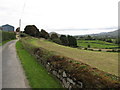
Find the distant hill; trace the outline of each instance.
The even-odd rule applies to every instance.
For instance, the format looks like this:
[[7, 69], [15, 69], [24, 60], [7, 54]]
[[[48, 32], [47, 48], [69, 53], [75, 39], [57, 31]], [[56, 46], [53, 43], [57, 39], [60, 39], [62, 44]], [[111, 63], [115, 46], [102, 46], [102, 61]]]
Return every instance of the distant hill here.
[[[96, 34], [87, 34], [94, 37], [111, 37], [115, 38], [119, 36], [117, 35], [120, 35], [120, 29], [118, 30], [117, 30], [110, 32], [104, 32]], [[79, 36], [88, 36], [86, 35], [76, 35]]]

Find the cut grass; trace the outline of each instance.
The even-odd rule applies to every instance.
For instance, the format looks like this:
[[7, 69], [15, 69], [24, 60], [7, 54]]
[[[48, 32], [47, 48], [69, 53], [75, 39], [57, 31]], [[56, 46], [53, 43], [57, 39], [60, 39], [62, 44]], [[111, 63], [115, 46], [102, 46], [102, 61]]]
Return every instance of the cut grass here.
[[95, 67], [106, 72], [113, 74], [118, 76], [118, 53], [108, 52], [97, 52], [89, 51], [81, 50], [76, 48], [72, 48], [60, 45], [50, 42], [49, 41], [35, 38], [27, 37], [26, 39], [24, 38], [22, 39], [26, 41], [24, 42], [27, 42], [37, 47], [41, 47], [50, 51], [53, 51], [57, 53], [58, 54], [71, 58], [78, 61], [82, 61], [84, 63], [91, 65], [93, 67]]
[[17, 48], [18, 55], [20, 59], [22, 64], [25, 71], [25, 73], [29, 82], [29, 85], [33, 88], [62, 88], [62, 87], [58, 80], [46, 71], [46, 69], [41, 65], [37, 63], [36, 59], [27, 52], [22, 46], [21, 42], [19, 40], [16, 44], [16, 50]]

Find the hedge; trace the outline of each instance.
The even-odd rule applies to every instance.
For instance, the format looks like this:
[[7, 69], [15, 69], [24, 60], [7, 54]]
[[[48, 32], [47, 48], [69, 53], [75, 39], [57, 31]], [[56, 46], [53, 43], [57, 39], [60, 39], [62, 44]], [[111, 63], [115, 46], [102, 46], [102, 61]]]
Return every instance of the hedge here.
[[0, 31], [0, 42], [6, 41], [7, 40], [11, 40], [16, 38], [16, 34], [14, 32], [10, 32]]

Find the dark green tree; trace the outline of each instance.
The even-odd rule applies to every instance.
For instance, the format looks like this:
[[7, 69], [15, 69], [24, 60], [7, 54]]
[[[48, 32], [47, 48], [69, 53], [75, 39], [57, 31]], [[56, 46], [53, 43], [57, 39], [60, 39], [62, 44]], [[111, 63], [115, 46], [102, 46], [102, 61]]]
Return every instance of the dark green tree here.
[[86, 39], [87, 40], [92, 40], [92, 38], [89, 34]]
[[35, 37], [39, 37], [39, 29], [34, 25], [27, 25], [24, 30], [24, 34], [25, 33], [31, 36]]
[[74, 36], [69, 36], [68, 34], [67, 39], [68, 37], [69, 46], [73, 47], [77, 47], [77, 42], [76, 38], [72, 37]]
[[55, 33], [54, 33], [52, 34], [51, 35], [51, 40], [57, 39], [58, 37], [59, 36]]
[[56, 43], [58, 44], [62, 44], [61, 40], [60, 39], [57, 34], [58, 33], [52, 33], [51, 36], [51, 40]]
[[68, 40], [66, 36], [67, 35], [61, 35], [60, 38], [62, 45], [68, 46], [66, 45], [70, 44], [68, 42]]
[[50, 37], [48, 33], [49, 32], [44, 31], [46, 30], [41, 29], [40, 36], [41, 37], [47, 39]]
[[16, 30], [16, 32], [20, 32], [20, 28], [19, 26]]
[[112, 40], [110, 39], [106, 39], [106, 42], [108, 42], [112, 43]]

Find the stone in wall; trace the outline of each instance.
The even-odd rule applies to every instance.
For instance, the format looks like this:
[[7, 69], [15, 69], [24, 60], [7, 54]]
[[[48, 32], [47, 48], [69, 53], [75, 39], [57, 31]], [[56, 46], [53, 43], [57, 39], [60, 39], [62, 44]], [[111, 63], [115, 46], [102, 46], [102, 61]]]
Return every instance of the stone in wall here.
[[67, 77], [66, 72], [65, 74], [65, 70], [63, 73], [63, 77]]
[[75, 85], [75, 81], [74, 83], [73, 80], [69, 78], [67, 78], [67, 81], [74, 85]]
[[63, 78], [62, 82], [65, 88], [68, 88], [70, 84], [69, 82], [65, 82], [67, 81]]
[[83, 83], [79, 81], [76, 83], [78, 83], [77, 86], [78, 88], [82, 88], [83, 87]]
[[52, 71], [53, 75], [57, 76], [57, 72], [56, 71]]

